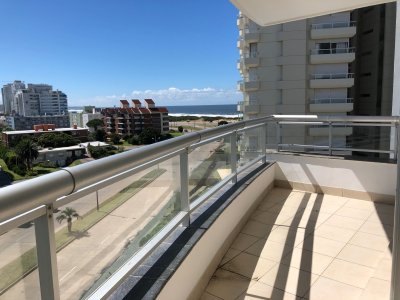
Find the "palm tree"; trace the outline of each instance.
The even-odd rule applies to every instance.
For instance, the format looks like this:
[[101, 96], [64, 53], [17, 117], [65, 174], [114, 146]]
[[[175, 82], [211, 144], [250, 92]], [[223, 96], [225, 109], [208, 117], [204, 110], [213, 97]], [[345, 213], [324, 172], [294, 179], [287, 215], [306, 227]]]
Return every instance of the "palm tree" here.
[[72, 226], [72, 218], [75, 217], [78, 219], [80, 216], [76, 211], [76, 210], [70, 207], [66, 207], [65, 209], [61, 211], [61, 214], [55, 219], [60, 223], [62, 223], [63, 220], [67, 220], [68, 228], [68, 232], [71, 232]]
[[32, 166], [32, 162], [39, 156], [37, 145], [32, 139], [28, 138], [24, 138], [16, 145], [15, 150], [15, 151], [17, 155], [21, 160], [25, 162], [27, 169], [30, 170]]

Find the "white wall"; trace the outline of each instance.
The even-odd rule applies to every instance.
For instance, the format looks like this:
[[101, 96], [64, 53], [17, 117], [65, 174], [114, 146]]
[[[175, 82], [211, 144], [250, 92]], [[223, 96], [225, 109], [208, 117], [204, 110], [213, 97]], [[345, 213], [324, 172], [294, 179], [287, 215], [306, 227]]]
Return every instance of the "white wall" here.
[[277, 160], [275, 179], [309, 185], [314, 185], [322, 187], [330, 187], [336, 189], [366, 193], [373, 193], [383, 195], [394, 196], [396, 188], [396, 164], [347, 160], [340, 158], [328, 158], [302, 155], [270, 154], [267, 159]]

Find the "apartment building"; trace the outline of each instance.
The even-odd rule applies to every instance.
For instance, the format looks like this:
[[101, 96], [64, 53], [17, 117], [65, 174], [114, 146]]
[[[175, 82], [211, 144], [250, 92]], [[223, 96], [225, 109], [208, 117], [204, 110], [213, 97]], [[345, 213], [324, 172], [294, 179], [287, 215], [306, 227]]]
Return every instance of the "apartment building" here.
[[29, 84], [26, 86], [22, 81], [13, 81], [15, 82], [3, 86], [2, 91], [3, 102], [5, 106], [5, 113], [22, 116], [54, 115], [63, 115], [68, 113], [67, 95], [59, 90], [53, 90], [52, 85], [42, 84]]
[[136, 99], [133, 99], [131, 108], [128, 100], [120, 100], [120, 108], [106, 108], [101, 110], [101, 114], [104, 116], [105, 126], [107, 134], [111, 134], [115, 133], [121, 135], [129, 135], [140, 134], [145, 128], [152, 128], [161, 133], [169, 132], [168, 111], [166, 107], [156, 107], [154, 101], [151, 99], [144, 99], [145, 107], [143, 107], [140, 101]]
[[[237, 22], [239, 33], [238, 47], [240, 54], [238, 68], [243, 78], [238, 85], [238, 89], [243, 92], [243, 101], [239, 105], [245, 120], [273, 114], [364, 115], [391, 115], [395, 17], [396, 11], [394, 2], [355, 10], [316, 17], [277, 25], [262, 27], [240, 13]], [[280, 131], [282, 144], [327, 145], [329, 127], [317, 124], [312, 125], [281, 126]], [[338, 147], [344, 147], [349, 143], [361, 142], [356, 136], [363, 132], [363, 137], [374, 135], [377, 129], [354, 129], [345, 126], [332, 129], [332, 143]], [[268, 144], [276, 143], [276, 128], [270, 127], [268, 134]]]
[[16, 115], [12, 116], [6, 116], [6, 120], [7, 126], [14, 130], [29, 130], [33, 129], [34, 125], [41, 124], [55, 124], [56, 128], [66, 128], [71, 126], [69, 116], [67, 115], [58, 115], [54, 116], [50, 115], [34, 116], [21, 116]]

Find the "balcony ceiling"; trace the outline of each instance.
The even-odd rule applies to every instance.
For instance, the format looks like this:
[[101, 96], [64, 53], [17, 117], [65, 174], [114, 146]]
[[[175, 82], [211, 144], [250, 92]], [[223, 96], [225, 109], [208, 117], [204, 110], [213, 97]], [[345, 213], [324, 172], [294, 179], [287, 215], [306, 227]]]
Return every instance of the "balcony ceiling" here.
[[288, 0], [275, 1], [269, 0], [230, 0], [245, 15], [261, 26], [265, 26], [288, 22], [338, 12], [384, 3], [393, 2], [390, 0], [340, 0], [332, 1], [310, 0], [296, 0], [298, 1]]

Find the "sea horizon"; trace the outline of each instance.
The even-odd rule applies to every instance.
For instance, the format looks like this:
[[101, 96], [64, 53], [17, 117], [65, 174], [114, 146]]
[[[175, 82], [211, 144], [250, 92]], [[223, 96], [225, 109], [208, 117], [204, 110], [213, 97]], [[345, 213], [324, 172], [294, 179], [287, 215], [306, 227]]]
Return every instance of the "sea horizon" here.
[[[227, 118], [235, 118], [239, 117], [239, 113], [237, 111], [237, 104], [215, 104], [213, 105], [182, 105], [166, 106], [169, 112], [169, 116], [179, 116], [214, 117], [219, 116]], [[84, 106], [71, 106], [67, 109], [70, 111], [82, 111]]]

